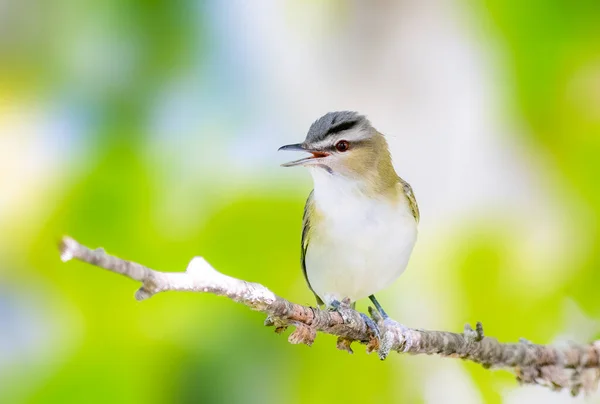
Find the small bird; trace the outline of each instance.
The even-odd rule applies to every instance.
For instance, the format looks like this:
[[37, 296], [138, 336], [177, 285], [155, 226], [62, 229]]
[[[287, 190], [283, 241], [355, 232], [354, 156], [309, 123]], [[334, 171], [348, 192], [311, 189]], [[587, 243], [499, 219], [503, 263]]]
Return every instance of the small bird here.
[[319, 304], [332, 309], [339, 308], [341, 302], [351, 303], [353, 308], [357, 300], [369, 297], [384, 319], [389, 318], [374, 295], [389, 285], [403, 273], [407, 265], [417, 237], [417, 226], [419, 219], [419, 209], [411, 186], [396, 174], [385, 137], [374, 128], [366, 117], [349, 111], [327, 113], [312, 124], [303, 143], [282, 146], [279, 150], [303, 151], [310, 153], [309, 157], [283, 164], [282, 167], [303, 166], [308, 167], [313, 178], [314, 188], [307, 200], [304, 211], [301, 244], [301, 262], [304, 275]]

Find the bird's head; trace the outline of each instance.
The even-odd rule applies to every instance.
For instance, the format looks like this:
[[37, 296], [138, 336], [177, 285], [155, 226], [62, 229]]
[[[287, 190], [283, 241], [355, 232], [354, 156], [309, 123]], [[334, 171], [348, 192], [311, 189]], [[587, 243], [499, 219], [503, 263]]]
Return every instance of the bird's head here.
[[340, 112], [330, 112], [320, 118], [311, 125], [305, 140], [301, 143], [282, 146], [279, 150], [303, 151], [312, 154], [305, 158], [282, 164], [283, 167], [301, 166], [307, 166], [316, 170], [324, 170], [332, 175], [338, 175], [358, 180], [386, 179], [388, 176], [397, 181], [397, 176], [392, 166], [390, 154], [386, 140], [371, 124], [365, 117], [355, 112], [344, 111]]

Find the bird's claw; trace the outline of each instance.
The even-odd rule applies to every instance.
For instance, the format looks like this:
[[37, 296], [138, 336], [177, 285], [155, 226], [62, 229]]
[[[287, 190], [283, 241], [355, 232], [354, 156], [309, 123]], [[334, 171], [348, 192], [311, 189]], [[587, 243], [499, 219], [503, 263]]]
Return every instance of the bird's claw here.
[[[361, 318], [362, 318], [371, 334], [376, 340], [380, 340], [380, 336], [381, 334], [379, 328], [375, 322], [370, 317], [363, 313], [358, 312]], [[351, 305], [349, 299], [345, 299], [342, 301], [334, 300], [333, 299], [329, 305], [328, 310], [338, 312], [343, 309], [351, 308]]]
[[338, 312], [342, 309], [347, 309], [352, 308], [351, 304], [349, 299], [345, 299], [341, 301], [337, 300], [332, 300], [329, 305], [328, 310], [330, 311], [334, 311]]
[[359, 313], [361, 317], [364, 321], [367, 327], [373, 335], [374, 339], [380, 340], [380, 332], [379, 328], [375, 322], [369, 317], [365, 314], [363, 313]]
[[329, 311], [339, 311], [339, 310], [341, 307], [341, 302], [337, 300], [332, 300], [328, 308]]

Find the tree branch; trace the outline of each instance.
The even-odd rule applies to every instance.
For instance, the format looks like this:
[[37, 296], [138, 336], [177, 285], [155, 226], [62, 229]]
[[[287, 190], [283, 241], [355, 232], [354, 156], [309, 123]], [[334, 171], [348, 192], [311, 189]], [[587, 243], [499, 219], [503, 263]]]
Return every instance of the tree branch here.
[[318, 331], [338, 336], [337, 347], [352, 353], [351, 342], [356, 341], [366, 344], [368, 352], [377, 351], [380, 358], [385, 359], [391, 351], [414, 354], [432, 354], [469, 360], [487, 367], [513, 369], [520, 383], [545, 385], [557, 390], [567, 388], [575, 396], [581, 391], [589, 392], [596, 389], [600, 375], [600, 340], [588, 345], [548, 346], [532, 344], [525, 340], [518, 343], [500, 343], [495, 338], [485, 337], [481, 323], [473, 329], [467, 324], [462, 333], [435, 331], [408, 328], [390, 319], [382, 319], [377, 312], [369, 308], [370, 314], [380, 330], [379, 339], [374, 335], [358, 312], [345, 305], [337, 311], [328, 311], [293, 303], [276, 295], [264, 286], [227, 276], [217, 271], [201, 257], [194, 257], [184, 272], [159, 272], [134, 262], [128, 261], [109, 255], [102, 249], [92, 250], [65, 236], [60, 243], [61, 258], [64, 262], [75, 259], [118, 273], [142, 283], [135, 295], [136, 300], [144, 300], [159, 292], [172, 291], [187, 291], [209, 293], [225, 297], [268, 315], [264, 325], [273, 326], [279, 334], [289, 326], [296, 327], [287, 340], [292, 343], [312, 344]]

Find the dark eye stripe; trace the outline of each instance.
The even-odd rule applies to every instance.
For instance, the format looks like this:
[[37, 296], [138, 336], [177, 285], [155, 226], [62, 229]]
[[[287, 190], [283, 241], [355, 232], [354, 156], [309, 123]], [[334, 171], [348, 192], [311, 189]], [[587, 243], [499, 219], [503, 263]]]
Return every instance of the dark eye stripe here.
[[354, 120], [352, 121], [346, 121], [339, 124], [331, 127], [327, 132], [326, 135], [333, 134], [350, 129], [356, 126], [359, 122], [359, 120]]
[[[366, 146], [370, 144], [369, 140], [364, 140], [346, 141], [349, 143], [349, 147], [353, 149], [353, 150], [357, 148]], [[336, 144], [332, 144], [325, 147], [323, 150], [329, 152], [335, 152], [337, 151], [336, 146], [337, 142]]]

